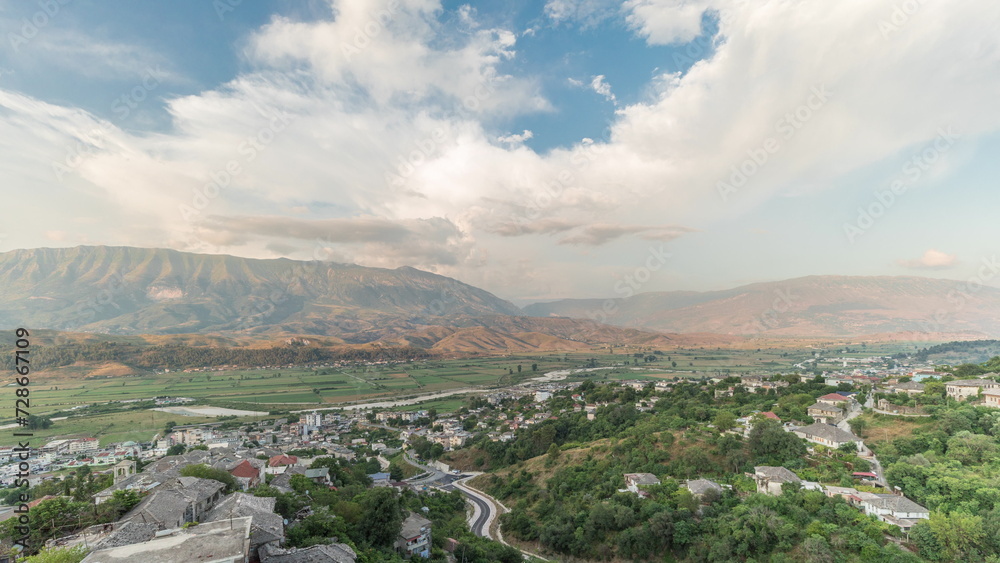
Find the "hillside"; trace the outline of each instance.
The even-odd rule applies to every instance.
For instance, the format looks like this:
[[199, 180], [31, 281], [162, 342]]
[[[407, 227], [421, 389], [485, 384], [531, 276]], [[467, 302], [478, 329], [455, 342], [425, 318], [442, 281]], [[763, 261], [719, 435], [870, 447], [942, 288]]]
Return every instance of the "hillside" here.
[[[810, 276], [783, 281], [752, 284], [728, 290], [704, 292], [651, 292], [614, 300], [616, 311], [601, 321], [620, 326], [665, 332], [814, 337], [852, 336], [910, 332], [944, 334], [966, 338], [1000, 335], [1000, 290], [985, 286], [973, 291], [964, 282], [916, 277], [893, 277]], [[569, 299], [529, 305], [523, 311], [537, 317], [592, 318], [593, 312], [601, 310], [605, 299]]]
[[383, 326], [383, 319], [393, 319], [388, 325], [409, 328], [415, 323], [449, 315], [521, 315], [519, 308], [487, 292], [452, 279], [407, 267], [392, 270], [324, 262], [303, 262], [284, 259], [258, 260], [228, 256], [185, 253], [171, 250], [122, 247], [84, 246], [75, 248], [19, 250], [0, 254], [0, 329], [21, 326], [118, 334], [156, 333], [253, 332], [267, 331], [312, 334], [361, 334]]

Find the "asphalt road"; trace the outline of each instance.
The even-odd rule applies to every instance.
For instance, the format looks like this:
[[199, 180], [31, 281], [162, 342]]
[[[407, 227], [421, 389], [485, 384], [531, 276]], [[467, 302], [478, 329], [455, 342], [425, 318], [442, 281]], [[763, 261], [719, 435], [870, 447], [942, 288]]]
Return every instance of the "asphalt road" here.
[[479, 508], [479, 514], [475, 521], [470, 524], [471, 531], [478, 536], [483, 537], [490, 538], [489, 531], [486, 526], [490, 519], [492, 514], [492, 504], [481, 498], [463, 489], [459, 489], [467, 499]]

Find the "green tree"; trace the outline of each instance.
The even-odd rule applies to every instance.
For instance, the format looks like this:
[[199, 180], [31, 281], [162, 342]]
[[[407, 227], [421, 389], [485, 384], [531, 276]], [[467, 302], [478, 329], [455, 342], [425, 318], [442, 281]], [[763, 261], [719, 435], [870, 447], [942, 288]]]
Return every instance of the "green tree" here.
[[363, 541], [375, 547], [390, 547], [400, 532], [403, 519], [403, 512], [397, 495], [394, 489], [386, 487], [379, 487], [366, 491], [355, 498], [365, 516], [358, 524], [358, 531]]
[[44, 547], [39, 553], [24, 560], [24, 563], [80, 563], [86, 556], [88, 551], [85, 547], [79, 545], [71, 548], [57, 547]]
[[223, 470], [212, 468], [204, 464], [195, 464], [183, 467], [180, 471], [181, 475], [185, 476], [216, 480], [226, 485], [225, 491], [227, 494], [239, 489], [239, 485], [235, 478], [229, 473]]
[[729, 411], [722, 410], [718, 412], [713, 420], [713, 424], [719, 432], [725, 432], [734, 427], [737, 417]]

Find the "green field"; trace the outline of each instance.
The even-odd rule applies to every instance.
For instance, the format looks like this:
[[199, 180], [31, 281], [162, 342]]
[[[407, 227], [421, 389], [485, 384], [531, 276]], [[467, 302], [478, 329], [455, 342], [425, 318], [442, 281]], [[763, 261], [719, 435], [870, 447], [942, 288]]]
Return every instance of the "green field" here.
[[[97, 437], [102, 445], [113, 442], [131, 441], [148, 441], [157, 433], [162, 431], [168, 421], [173, 421], [179, 424], [193, 424], [216, 421], [215, 417], [191, 417], [150, 410], [140, 410], [73, 418], [54, 421], [50, 428], [43, 430], [34, 430], [30, 440], [33, 446], [40, 446], [49, 440], [54, 439], [84, 437]], [[18, 438], [13, 436], [14, 431], [24, 432], [24, 430], [5, 429], [0, 431], [0, 445], [16, 445]]]
[[[679, 377], [708, 377], [747, 373], [772, 374], [794, 372], [792, 366], [820, 354], [826, 357], [863, 357], [909, 351], [928, 343], [896, 343], [857, 345], [804, 343], [768, 348], [725, 349], [712, 347], [674, 348], [654, 355], [653, 350], [622, 349], [500, 357], [420, 360], [392, 365], [360, 365], [342, 368], [295, 368], [159, 373], [136, 376], [96, 376], [80, 368], [37, 376], [31, 381], [31, 415], [53, 414], [76, 406], [161, 396], [193, 397], [197, 403], [258, 411], [297, 410], [383, 398], [404, 397], [462, 388], [492, 389], [510, 386], [553, 370], [619, 364], [617, 368], [569, 375], [566, 381], [639, 379], [646, 380]], [[126, 412], [59, 420], [51, 428], [37, 433], [38, 437], [85, 435], [100, 437], [102, 441], [149, 439], [169, 419], [182, 424], [213, 420], [146, 411]], [[440, 412], [452, 411], [461, 404], [461, 398], [448, 397], [429, 403], [400, 407], [401, 411], [435, 407]], [[14, 444], [12, 430], [0, 431], [0, 444]], [[828, 369], [841, 367], [825, 361], [818, 367]], [[11, 407], [7, 419], [1, 423], [13, 423]], [[631, 367], [649, 368], [649, 371], [633, 371]], [[656, 361], [644, 361], [651, 355]]]

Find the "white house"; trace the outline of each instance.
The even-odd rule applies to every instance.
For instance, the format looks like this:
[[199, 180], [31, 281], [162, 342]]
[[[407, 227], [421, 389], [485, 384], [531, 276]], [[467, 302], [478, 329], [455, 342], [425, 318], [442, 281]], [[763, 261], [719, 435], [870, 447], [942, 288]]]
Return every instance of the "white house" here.
[[624, 475], [627, 489], [632, 492], [638, 494], [640, 490], [639, 487], [651, 485], [659, 485], [660, 483], [659, 479], [654, 475], [649, 473], [633, 473]]

